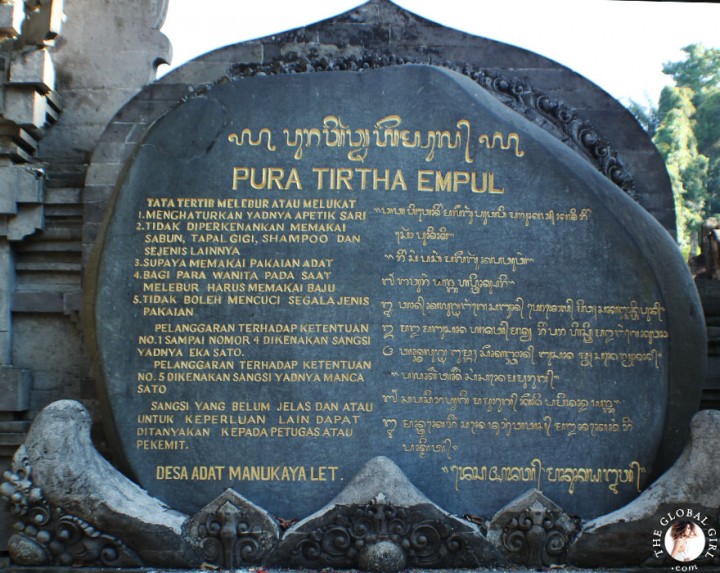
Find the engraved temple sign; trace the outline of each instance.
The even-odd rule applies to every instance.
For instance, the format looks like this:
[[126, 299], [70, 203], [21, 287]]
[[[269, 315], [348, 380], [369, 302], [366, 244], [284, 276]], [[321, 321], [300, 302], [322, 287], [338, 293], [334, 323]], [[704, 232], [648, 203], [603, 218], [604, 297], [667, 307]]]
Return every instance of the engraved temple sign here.
[[670, 397], [682, 380], [670, 340], [682, 334], [686, 277], [673, 243], [652, 217], [572, 150], [459, 74], [427, 66], [399, 66], [380, 70], [247, 78], [221, 83], [177, 105], [151, 126], [123, 172], [96, 254], [91, 318], [104, 398], [125, 465], [144, 488], [178, 510], [192, 513], [229, 487], [278, 516], [304, 516], [322, 507], [375, 455], [389, 456], [428, 497], [452, 513], [490, 514], [530, 488], [537, 488], [568, 511], [590, 518], [627, 504], [647, 484], [666, 441], [687, 421], [673, 416]]

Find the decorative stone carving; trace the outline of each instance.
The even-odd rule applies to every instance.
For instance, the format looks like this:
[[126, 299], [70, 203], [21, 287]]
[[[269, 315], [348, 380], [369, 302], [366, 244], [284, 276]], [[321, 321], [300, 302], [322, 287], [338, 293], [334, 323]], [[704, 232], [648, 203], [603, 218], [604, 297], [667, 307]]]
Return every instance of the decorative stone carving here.
[[277, 523], [264, 511], [231, 489], [227, 489], [224, 493], [202, 509], [186, 524], [185, 529], [191, 544], [197, 548], [204, 562], [226, 569], [233, 569], [248, 565], [262, 563], [277, 544], [280, 534]]
[[562, 509], [537, 490], [531, 490], [499, 511], [494, 517], [490, 525], [488, 537], [491, 541], [509, 554], [511, 560], [533, 567], [547, 566], [561, 563], [571, 540], [579, 528], [578, 522], [566, 515]]
[[51, 507], [62, 508], [64, 512], [91, 524], [94, 528], [121, 539], [135, 551], [145, 565], [177, 566], [186, 567], [195, 565], [191, 549], [182, 536], [182, 526], [188, 517], [171, 509], [147, 493], [119, 472], [95, 450], [90, 435], [91, 417], [81, 404], [67, 399], [49, 404], [35, 419], [25, 442], [28, 462], [32, 467], [34, 487], [41, 488], [43, 497]]
[[143, 565], [141, 560], [119, 539], [98, 530], [80, 518], [66, 513], [60, 508], [52, 506], [44, 499], [41, 488], [33, 486], [31, 473], [32, 469], [25, 447], [21, 445], [14, 458], [12, 470], [4, 473], [5, 482], [0, 487], [0, 493], [9, 500], [11, 511], [18, 519], [14, 526], [15, 532], [10, 538], [8, 546], [11, 557], [17, 564], [32, 565], [130, 567]]
[[322, 524], [296, 543], [293, 549], [293, 557], [300, 563], [316, 564], [323, 567], [335, 567], [356, 566], [364, 570], [396, 571], [407, 566], [418, 567], [440, 567], [455, 562], [457, 566], [475, 566], [475, 562], [463, 555], [468, 545], [464, 536], [456, 532], [446, 518], [426, 505], [405, 508], [386, 503], [381, 495], [371, 503], [362, 505], [338, 506], [324, 516]]
[[[173, 548], [175, 553], [152, 547], [168, 541], [167, 533], [157, 525], [158, 515], [149, 513], [143, 523], [130, 527], [128, 517], [148, 510], [150, 502], [138, 493], [125, 501], [124, 514], [99, 508], [117, 503], [106, 487], [101, 492], [78, 489], [77, 476], [70, 468], [82, 467], [91, 475], [86, 487], [97, 482], [98, 472], [89, 458], [81, 456], [87, 436], [73, 423], [84, 409], [71, 401], [56, 402], [39, 415], [24, 446], [20, 447], [0, 489], [17, 521], [9, 544], [10, 556], [17, 565], [50, 566], [135, 567], [151, 565], [190, 568], [204, 561], [210, 566], [233, 568], [251, 565], [318, 568], [337, 567], [392, 572], [408, 567], [470, 568], [520, 562], [529, 567], [544, 567], [566, 562], [588, 565], [663, 564], [663, 557], [653, 559], [653, 546], [648, 540], [663, 515], [680, 508], [710, 516], [708, 527], [716, 528], [716, 508], [720, 505], [714, 454], [720, 435], [720, 411], [699, 412], [692, 422], [692, 441], [676, 464], [632, 504], [586, 524], [578, 537], [579, 522], [538, 491], [531, 490], [498, 512], [489, 523], [487, 537], [478, 526], [446, 513], [419, 492], [392, 461], [381, 456], [370, 461], [329, 505], [289, 528], [281, 539], [278, 524], [268, 513], [229, 489], [182, 526], [182, 537]], [[124, 478], [114, 470], [100, 477], [112, 488]], [[97, 503], [94, 514], [87, 517], [67, 510], [74, 505], [88, 513], [88, 505]], [[81, 444], [79, 451], [63, 440], [72, 435]], [[37, 434], [52, 432], [59, 438], [40, 441]], [[125, 531], [134, 541], [121, 540], [113, 531]], [[176, 513], [166, 510], [165, 519], [172, 520]], [[85, 504], [77, 505], [79, 496], [85, 495]], [[122, 496], [131, 491], [121, 484]], [[138, 540], [138, 530], [146, 539]]]
[[[542, 127], [589, 160], [609, 179], [634, 199], [638, 199], [633, 178], [627, 171], [614, 148], [601, 137], [589, 121], [582, 118], [579, 112], [561, 100], [552, 98], [523, 81], [478, 68], [467, 63], [449, 62], [431, 62], [435, 65], [451, 69], [470, 78], [509, 107]], [[231, 68], [231, 76], [246, 76], [324, 71], [359, 70], [406, 64], [425, 64], [429, 62], [393, 55], [366, 52], [359, 56], [329, 58], [321, 55], [302, 56], [290, 55], [266, 64], [240, 64]]]
[[473, 567], [501, 562], [500, 556], [484, 538], [477, 527], [445, 512], [429, 500], [410, 483], [398, 467], [387, 458], [379, 457], [369, 461], [344, 490], [326, 507], [292, 527], [286, 533], [271, 560], [277, 565], [315, 568], [334, 567], [353, 567], [368, 571], [394, 572], [407, 567]]

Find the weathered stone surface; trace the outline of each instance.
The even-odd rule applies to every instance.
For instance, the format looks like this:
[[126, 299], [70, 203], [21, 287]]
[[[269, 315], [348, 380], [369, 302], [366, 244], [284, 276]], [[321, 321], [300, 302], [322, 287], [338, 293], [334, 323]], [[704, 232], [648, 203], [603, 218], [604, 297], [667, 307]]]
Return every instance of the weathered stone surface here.
[[18, 205], [18, 211], [17, 215], [8, 219], [7, 226], [7, 233], [8, 239], [15, 240], [20, 240], [30, 235], [43, 228], [44, 224], [44, 207], [41, 205]]
[[357, 560], [358, 568], [364, 571], [381, 572], [390, 572], [399, 571], [406, 568], [407, 559], [404, 552], [400, 546], [395, 543], [388, 541], [380, 541], [365, 547], [361, 550]]
[[467, 568], [504, 562], [503, 558], [482, 535], [477, 526], [449, 514], [433, 503], [418, 490], [392, 461], [382, 456], [369, 461], [338, 496], [322, 509], [289, 528], [271, 558], [271, 563], [287, 566], [318, 568], [351, 567], [369, 571], [394, 572], [406, 567], [429, 568], [448, 567]]
[[33, 10], [28, 12], [22, 27], [22, 44], [25, 46], [36, 46], [41, 47], [53, 45], [54, 41], [62, 31], [62, 24], [65, 17], [64, 8], [66, 4], [65, 0], [38, 0], [33, 6]]
[[182, 526], [187, 518], [153, 498], [121, 474], [96, 452], [90, 438], [90, 418], [86, 410], [77, 402], [65, 400], [50, 404], [34, 421], [25, 443], [29, 463], [33, 473], [33, 485], [41, 490], [44, 498], [51, 506], [61, 507], [67, 512], [118, 538], [132, 548], [148, 564], [187, 566], [189, 556], [182, 535]]
[[0, 366], [0, 410], [10, 412], [22, 412], [29, 409], [29, 398], [32, 379], [30, 371], [9, 366]]
[[47, 97], [40, 93], [32, 86], [10, 84], [5, 86], [3, 108], [2, 113], [3, 117], [26, 129], [36, 133], [47, 126], [52, 115], [48, 108], [50, 107]]
[[408, 507], [429, 503], [428, 498], [416, 487], [393, 461], [383, 456], [379, 456], [368, 461], [339, 494], [324, 508], [317, 513], [322, 513], [329, 507], [336, 505], [342, 505], [347, 506], [368, 503], [380, 495], [385, 503], [401, 507]]
[[183, 527], [189, 542], [195, 549], [200, 561], [225, 569], [235, 569], [265, 562], [276, 546], [280, 537], [280, 531], [277, 523], [269, 514], [232, 490], [228, 490], [199, 511]]
[[9, 2], [4, 2], [0, 4], [0, 34], [6, 37], [13, 38], [20, 34], [23, 20], [25, 16], [23, 0], [13, 0]]
[[[7, 240], [0, 239], [0, 363], [5, 364], [11, 364], [12, 350], [12, 299], [15, 286], [15, 278], [12, 269], [14, 262], [14, 258], [12, 248]], [[10, 400], [11, 405], [15, 400]], [[26, 400], [19, 400], [23, 402]]]
[[716, 217], [711, 217], [703, 223], [701, 234], [701, 254], [704, 264], [704, 271], [703, 276], [710, 278], [716, 281], [720, 281], [720, 222]]
[[9, 83], [17, 85], [27, 85], [32, 87], [43, 94], [54, 90], [55, 84], [55, 71], [51, 56], [47, 49], [28, 50], [17, 59], [11, 62], [9, 77]]
[[139, 557], [119, 539], [99, 530], [89, 523], [48, 502], [43, 496], [42, 490], [34, 482], [33, 469], [27, 454], [27, 450], [23, 444], [15, 453], [11, 470], [4, 473], [4, 481], [0, 486], [0, 494], [9, 501], [10, 510], [16, 520], [12, 528], [13, 533], [8, 542], [10, 556], [14, 562], [21, 565], [134, 567], [143, 564]]
[[0, 169], [0, 185], [7, 190], [0, 202], [0, 235], [11, 241], [19, 241], [33, 234], [44, 226], [43, 185], [42, 172], [39, 168], [11, 165], [3, 165]]
[[[110, 3], [99, 0], [84, 2], [64, 2], [65, 21], [62, 30], [62, 42], [57, 42], [51, 49], [57, 75], [56, 88], [64, 97], [65, 109], [60, 121], [60, 129], [51, 130], [41, 144], [41, 154], [56, 161], [67, 160], [82, 161], [90, 153], [111, 117], [144, 86], [154, 79], [157, 65], [170, 59], [171, 51], [168, 39], [159, 31], [166, 11], [166, 3], [162, 0], [128, 0]], [[55, 21], [56, 13], [53, 9], [51, 23]], [[118, 33], [118, 26], [122, 26], [122, 33]]]
[[[692, 421], [690, 442], [681, 456], [673, 466], [634, 501], [619, 510], [586, 523], [568, 554], [568, 561], [579, 565], [592, 566], [602, 563], [607, 566], [640, 564], [655, 559], [653, 552], [658, 549], [652, 545], [652, 532], [668, 525], [660, 520], [665, 516], [675, 514], [676, 510], [697, 512], [715, 519], [717, 509], [720, 505], [720, 476], [717, 470], [717, 448], [720, 441], [720, 410], [704, 410], [696, 414]], [[717, 523], [707, 524], [717, 528]]]
[[[407, 13], [386, 1], [353, 9], [352, 14], [307, 28], [302, 34], [295, 32], [220, 50], [185, 66], [167, 81], [185, 81], [170, 86], [179, 88], [175, 101], [192, 91], [193, 86], [215, 81], [236, 63], [271, 58], [289, 50], [307, 54], [317, 47], [327, 53], [347, 44], [349, 51], [361, 52], [357, 44], [348, 46], [354, 40], [366, 42], [364, 47], [377, 51], [377, 43], [402, 53], [412, 49], [432, 60], [447, 58], [450, 52], [456, 59], [501, 68], [520, 77], [529, 76], [535, 85], [595, 114], [602, 109], [612, 111], [593, 124], [602, 128], [609, 139], [622, 138], [623, 156], [636, 175], [643, 174], [643, 197], [653, 194], [653, 201], [642, 200], [667, 226], [673, 225], [672, 196], [657, 155], [643, 155], [651, 146], [631, 119], [629, 128], [619, 105], [578, 75], [535, 54], [437, 26]], [[121, 103], [132, 97], [151, 74], [153, 58], [167, 56], [167, 45], [158, 50], [146, 47], [156, 41], [161, 2], [141, 0], [82, 0], [68, 0], [67, 25], [54, 51], [61, 54], [59, 90], [70, 104], [71, 117], [67, 117], [43, 151], [52, 183], [70, 186], [79, 194], [89, 153], [107, 121]], [[61, 216], [55, 208], [40, 241], [32, 242], [20, 259], [24, 266], [20, 296], [23, 311], [15, 313], [11, 330], [5, 321], [0, 329], [3, 350], [11, 349], [11, 333], [16, 332], [14, 356], [20, 367], [31, 370], [35, 380], [30, 404], [34, 411], [59, 397], [82, 398], [92, 405], [95, 397], [94, 381], [88, 377], [89, 362], [82, 352], [81, 332], [75, 330], [57, 302], [80, 292], [80, 258], [73, 238], [82, 225], [86, 230], [87, 249], [93, 242], [110, 192], [98, 201], [97, 189], [88, 189], [81, 200], [67, 201]], [[59, 30], [61, 1], [53, 1], [50, 25], [36, 32], [28, 30], [27, 19], [23, 29], [39, 46]], [[108, 129], [105, 137], [118, 136], [121, 143], [133, 142], [142, 130], [121, 118]], [[165, 106], [155, 99], [168, 93], [155, 87], [145, 90], [136, 103], [144, 107], [144, 117], [154, 119], [152, 109]], [[142, 71], [129, 73], [124, 59], [116, 58], [109, 72], [106, 54], [126, 48], [134, 53], [135, 62], [141, 62]], [[0, 551], [4, 550], [5, 521], [0, 517]], [[2, 434], [3, 443], [17, 443], [17, 434]], [[108, 87], [107, 73], [123, 85], [115, 88]], [[86, 28], [100, 30], [99, 36], [85, 37]], [[136, 27], [145, 27], [147, 34], [135, 32], [137, 20], [145, 21]], [[42, 6], [47, 16], [48, 1], [33, 2]], [[21, 11], [23, 0], [15, 0], [14, 5]], [[319, 29], [326, 44], [318, 45]], [[4, 445], [5, 462], [11, 451]], [[649, 172], [664, 175], [648, 179]], [[6, 276], [15, 275], [8, 266]], [[635, 137], [626, 137], [634, 128]]]
[[[43, 128], [54, 122], [59, 109], [58, 96], [52, 92], [54, 81], [54, 69], [48, 52], [31, 41], [29, 31], [33, 22], [41, 19], [54, 0], [43, 0], [35, 3], [25, 3], [21, 0], [0, 3], [0, 34], [3, 45], [3, 64], [5, 71], [0, 88], [2, 102], [0, 108], [0, 202], [0, 363], [3, 367], [0, 376], [0, 418], [5, 422], [0, 430], [0, 467], [4, 467], [12, 451], [23, 441], [25, 428], [16, 417], [21, 411], [25, 420], [32, 416], [32, 390], [34, 364], [30, 367], [14, 364], [17, 348], [13, 346], [18, 314], [12, 305], [17, 286], [17, 263], [18, 243], [35, 235], [45, 227], [44, 190], [44, 170], [33, 160], [38, 140], [43, 134]], [[9, 517], [4, 507], [0, 507], [0, 555], [7, 551]], [[62, 0], [55, 0], [55, 5], [62, 9]]]
[[564, 557], [571, 542], [579, 528], [579, 520], [570, 518], [560, 507], [536, 490], [530, 490], [500, 510], [493, 518], [488, 528], [487, 538], [501, 551], [508, 555], [512, 562], [524, 564], [529, 567], [546, 567], [564, 562]]

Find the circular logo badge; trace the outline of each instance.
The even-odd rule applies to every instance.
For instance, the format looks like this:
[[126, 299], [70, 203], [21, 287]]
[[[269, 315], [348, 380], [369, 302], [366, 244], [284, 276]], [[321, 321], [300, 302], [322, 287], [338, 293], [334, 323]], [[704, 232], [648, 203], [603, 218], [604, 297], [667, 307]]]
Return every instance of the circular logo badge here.
[[705, 535], [699, 524], [692, 520], [684, 519], [679, 519], [670, 523], [664, 534], [664, 543], [667, 553], [676, 561], [685, 563], [694, 561], [701, 555], [705, 547], [706, 541]]

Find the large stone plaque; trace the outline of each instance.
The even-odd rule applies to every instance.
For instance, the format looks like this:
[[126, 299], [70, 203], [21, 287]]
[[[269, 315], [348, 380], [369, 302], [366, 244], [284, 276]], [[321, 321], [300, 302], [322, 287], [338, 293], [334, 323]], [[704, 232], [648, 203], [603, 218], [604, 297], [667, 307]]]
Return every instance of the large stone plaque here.
[[530, 488], [539, 489], [569, 512], [589, 517], [616, 509], [636, 496], [646, 484], [662, 448], [688, 420], [668, 407], [683, 378], [671, 340], [690, 336], [686, 318], [696, 304], [683, 293], [691, 283], [672, 242], [650, 216], [576, 153], [460, 75], [428, 66], [403, 66], [368, 72], [342, 72], [250, 78], [222, 83], [170, 110], [150, 128], [124, 171], [97, 251], [91, 316], [104, 397], [126, 465], [143, 487], [178, 510], [194, 512], [229, 487], [280, 517], [303, 517], [325, 504], [375, 455], [389, 456], [427, 496], [452, 513], [490, 514]]

